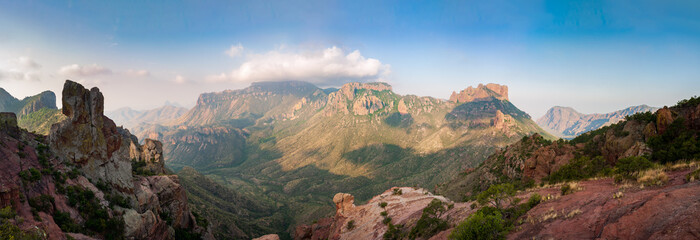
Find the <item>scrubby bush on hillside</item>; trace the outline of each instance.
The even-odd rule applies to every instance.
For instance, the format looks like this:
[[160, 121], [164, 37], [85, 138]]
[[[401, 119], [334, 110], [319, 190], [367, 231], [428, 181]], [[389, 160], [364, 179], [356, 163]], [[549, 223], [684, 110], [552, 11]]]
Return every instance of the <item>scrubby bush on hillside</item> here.
[[614, 172], [616, 175], [616, 179], [619, 180], [623, 179], [634, 180], [639, 172], [653, 167], [654, 163], [650, 161], [646, 158], [642, 156], [636, 157], [630, 157], [619, 159], [616, 164]]
[[486, 214], [480, 211], [477, 211], [456, 227], [449, 236], [449, 239], [458, 240], [476, 240], [504, 239], [508, 231], [502, 218], [500, 213], [497, 212], [493, 214]]
[[677, 117], [668, 127], [663, 134], [656, 136], [650, 137], [647, 142], [648, 146], [652, 149], [651, 159], [656, 162], [664, 163], [675, 162], [681, 160], [695, 159], [700, 158], [700, 140], [698, 140], [698, 132], [687, 128], [685, 125], [685, 119], [681, 117]]
[[559, 169], [543, 179], [544, 180], [552, 183], [581, 180], [593, 177], [599, 175], [605, 175], [610, 172], [610, 168], [602, 156], [591, 158], [587, 156], [581, 156], [573, 159], [567, 164], [559, 168]]
[[414, 226], [409, 233], [409, 239], [413, 239], [421, 237], [429, 237], [434, 235], [441, 231], [446, 230], [449, 226], [446, 220], [441, 219], [442, 214], [448, 211], [447, 204], [437, 199], [433, 199], [423, 210], [421, 217]]

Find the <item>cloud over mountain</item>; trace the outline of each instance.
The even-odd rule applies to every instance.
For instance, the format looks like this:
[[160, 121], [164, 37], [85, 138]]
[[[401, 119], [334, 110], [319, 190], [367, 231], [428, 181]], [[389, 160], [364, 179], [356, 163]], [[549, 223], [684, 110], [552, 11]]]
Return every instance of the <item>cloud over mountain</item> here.
[[96, 64], [86, 65], [73, 64], [71, 65], [64, 66], [59, 69], [59, 74], [66, 76], [77, 77], [85, 77], [101, 75], [108, 75], [112, 73], [111, 69]]
[[317, 50], [296, 52], [292, 51], [275, 50], [262, 54], [248, 54], [246, 61], [228, 74], [224, 73], [207, 77], [211, 81], [227, 81], [244, 82], [267, 81], [301, 80], [319, 84], [339, 84], [351, 81], [382, 80], [390, 71], [390, 65], [381, 63], [378, 59], [364, 57], [358, 50], [347, 53], [342, 49], [335, 46], [329, 48]]

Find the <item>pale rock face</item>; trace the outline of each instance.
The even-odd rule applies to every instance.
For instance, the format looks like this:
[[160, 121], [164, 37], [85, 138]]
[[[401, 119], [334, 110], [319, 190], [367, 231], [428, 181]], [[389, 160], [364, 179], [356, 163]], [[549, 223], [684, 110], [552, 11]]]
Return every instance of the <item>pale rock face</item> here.
[[[346, 114], [350, 113], [349, 107], [352, 107], [353, 113], [359, 115], [365, 115], [373, 113], [382, 108], [386, 105], [379, 99], [374, 96], [369, 96], [365, 95], [360, 99], [356, 101], [356, 92], [361, 89], [377, 91], [390, 91], [392, 90], [391, 86], [385, 83], [359, 83], [356, 82], [352, 83], [348, 83], [344, 85], [337, 91], [329, 94], [327, 104], [329, 111], [326, 112], [326, 115], [331, 115], [336, 112], [340, 112]], [[348, 106], [348, 101], [355, 102], [352, 106]]]
[[135, 239], [174, 239], [174, 234], [168, 230], [168, 227], [164, 221], [158, 221], [158, 217], [150, 210], [140, 214], [134, 210], [130, 209], [126, 209], [123, 216], [125, 224], [125, 237]]
[[408, 107], [406, 105], [404, 101], [404, 99], [401, 99], [398, 104], [397, 109], [400, 114], [408, 114]]
[[339, 193], [334, 196], [333, 201], [335, 203], [337, 214], [343, 216], [348, 212], [355, 208], [354, 202], [354, 198], [355, 197], [350, 194], [344, 193]]
[[280, 240], [280, 237], [276, 234], [267, 234], [269, 235], [265, 235], [258, 238], [254, 238], [253, 240]]
[[369, 96], [365, 95], [357, 100], [354, 104], [353, 107], [353, 112], [358, 115], [366, 115], [371, 114], [383, 108], [384, 104], [380, 99], [375, 96]]
[[459, 103], [487, 100], [491, 98], [495, 98], [501, 100], [508, 100], [508, 86], [490, 83], [486, 85], [480, 84], [475, 88], [471, 87], [471, 86], [459, 92], [453, 92], [449, 100], [450, 102]]

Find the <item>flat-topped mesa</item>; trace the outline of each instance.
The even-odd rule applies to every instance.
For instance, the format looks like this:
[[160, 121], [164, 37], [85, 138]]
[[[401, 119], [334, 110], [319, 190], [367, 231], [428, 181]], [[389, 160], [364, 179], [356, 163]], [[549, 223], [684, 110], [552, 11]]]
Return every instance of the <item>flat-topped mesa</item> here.
[[508, 88], [506, 85], [502, 85], [491, 83], [484, 85], [480, 84], [475, 88], [471, 87], [471, 86], [459, 92], [453, 92], [450, 97], [449, 102], [460, 103], [479, 101], [488, 100], [493, 98], [501, 100], [508, 100]]

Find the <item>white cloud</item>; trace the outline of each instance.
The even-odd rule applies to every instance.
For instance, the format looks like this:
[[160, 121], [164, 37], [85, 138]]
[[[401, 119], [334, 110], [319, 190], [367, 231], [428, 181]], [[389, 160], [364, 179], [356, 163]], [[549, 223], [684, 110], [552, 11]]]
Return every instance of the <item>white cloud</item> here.
[[176, 75], [173, 81], [176, 83], [181, 84], [182, 84], [186, 82], [187, 81], [186, 78], [181, 75], [177, 75], [177, 77]]
[[33, 71], [26, 72], [14, 70], [1, 70], [0, 68], [0, 81], [5, 80], [29, 81], [36, 81], [40, 80], [40, 75], [36, 72], [31, 72]]
[[337, 47], [333, 46], [322, 50], [301, 52], [282, 52], [282, 50], [276, 50], [263, 54], [256, 54], [248, 55], [248, 59], [236, 69], [228, 74], [224, 73], [207, 77], [209, 81], [220, 81], [224, 80], [242, 82], [265, 81], [298, 80], [324, 84], [340, 84], [350, 81], [380, 80], [390, 73], [390, 66], [382, 63], [376, 59], [363, 57], [358, 50], [348, 53]]
[[96, 64], [88, 65], [83, 65], [74, 64], [70, 65], [64, 66], [59, 69], [59, 74], [66, 76], [78, 77], [82, 77], [102, 75], [107, 75], [113, 73], [110, 69]]
[[29, 81], [35, 81], [40, 80], [40, 72], [36, 71], [42, 66], [40, 64], [28, 57], [22, 56], [18, 58], [6, 61], [10, 64], [0, 68], [0, 80], [6, 80]]
[[36, 62], [32, 59], [28, 57], [24, 56], [21, 56], [17, 61], [18, 65], [24, 68], [31, 69], [38, 69], [42, 67], [41, 65]]
[[136, 70], [130, 69], [126, 71], [126, 75], [134, 77], [145, 77], [150, 76], [150, 72], [146, 70]]
[[233, 58], [241, 54], [244, 48], [243, 47], [240, 42], [236, 45], [232, 45], [229, 49], [225, 51], [226, 52], [224, 53]]

